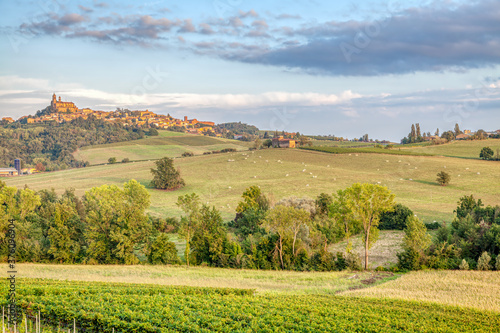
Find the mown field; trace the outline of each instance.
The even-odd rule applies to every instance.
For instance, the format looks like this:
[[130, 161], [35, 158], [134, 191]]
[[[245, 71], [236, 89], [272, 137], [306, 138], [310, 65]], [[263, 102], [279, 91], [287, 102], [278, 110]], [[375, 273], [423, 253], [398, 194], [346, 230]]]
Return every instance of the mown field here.
[[[253, 271], [199, 267], [191, 268], [171, 266], [96, 266], [19, 264], [19, 275], [24, 277], [17, 280], [17, 296], [20, 308], [32, 314], [40, 310], [46, 327], [50, 325], [71, 328], [74, 321], [79, 330], [84, 329], [88, 332], [167, 332], [317, 332], [321, 331], [380, 332], [496, 332], [500, 324], [500, 314], [498, 272], [412, 272], [399, 277], [390, 273], [336, 272], [332, 273]], [[175, 286], [174, 276], [188, 285], [197, 279], [198, 286]], [[1, 284], [0, 292], [7, 293], [7, 284]], [[404, 296], [394, 297], [394, 289]], [[384, 291], [371, 293], [372, 289]], [[389, 281], [381, 284], [376, 282]]]
[[[243, 191], [250, 186], [257, 185], [275, 201], [288, 196], [308, 196], [313, 198], [322, 192], [331, 193], [349, 186], [356, 182], [365, 182], [385, 185], [396, 194], [396, 201], [408, 206], [426, 222], [452, 220], [457, 201], [461, 196], [473, 194], [487, 204], [495, 205], [500, 204], [498, 181], [500, 177], [500, 168], [497, 162], [436, 156], [399, 156], [375, 154], [333, 154], [293, 149], [268, 149], [259, 151], [197, 156], [176, 159], [175, 163], [180, 169], [187, 186], [180, 190], [169, 192], [149, 188], [151, 177], [150, 169], [155, 165], [153, 161], [98, 166], [19, 177], [5, 178], [6, 183], [21, 188], [27, 185], [33, 189], [53, 188], [59, 193], [72, 186], [79, 196], [92, 187], [107, 184], [121, 185], [130, 179], [135, 179], [147, 187], [151, 195], [151, 213], [158, 216], [179, 216], [180, 212], [175, 203], [179, 195], [195, 192], [207, 203], [221, 210], [225, 219], [233, 218], [236, 206]], [[447, 171], [451, 176], [450, 186], [440, 187], [435, 180], [438, 171]]]
[[159, 130], [159, 136], [147, 137], [143, 139], [102, 145], [84, 147], [78, 150], [73, 154], [77, 160], [81, 160], [88, 161], [92, 164], [100, 164], [107, 163], [110, 157], [116, 157], [118, 162], [125, 158], [134, 161], [152, 160], [164, 157], [179, 157], [185, 152], [191, 152], [195, 154], [200, 155], [208, 151], [214, 151], [228, 148], [232, 148], [238, 150], [247, 150], [251, 143], [234, 140], [223, 139]]
[[343, 295], [353, 296], [422, 301], [430, 301], [448, 305], [458, 306], [484, 310], [500, 312], [500, 272], [496, 271], [491, 272], [471, 271], [420, 271], [409, 273], [394, 281], [390, 281], [381, 285], [363, 289], [346, 291]]

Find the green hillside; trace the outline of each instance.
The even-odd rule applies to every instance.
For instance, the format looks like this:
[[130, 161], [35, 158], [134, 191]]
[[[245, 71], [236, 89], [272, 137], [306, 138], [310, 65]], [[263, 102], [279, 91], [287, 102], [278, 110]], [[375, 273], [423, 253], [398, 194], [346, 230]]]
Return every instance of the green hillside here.
[[127, 157], [132, 161], [156, 159], [167, 156], [170, 157], [179, 157], [185, 152], [191, 152], [195, 154], [200, 155], [208, 151], [214, 151], [229, 148], [240, 150], [247, 150], [251, 143], [234, 140], [224, 139], [160, 130], [159, 135], [138, 140], [84, 147], [76, 151], [73, 155], [78, 160], [88, 161], [93, 165], [106, 163], [110, 157], [116, 157], [118, 162]]
[[[8, 184], [21, 188], [26, 184], [33, 189], [54, 188], [61, 194], [65, 188], [73, 187], [79, 195], [94, 186], [105, 184], [114, 184], [121, 185], [130, 179], [135, 179], [147, 186], [152, 198], [151, 212], [156, 215], [178, 216], [180, 212], [175, 203], [178, 196], [193, 192], [197, 193], [205, 203], [209, 203], [222, 211], [225, 218], [234, 218], [234, 210], [243, 191], [251, 185], [258, 185], [275, 200], [294, 195], [314, 197], [323, 192], [331, 193], [347, 187], [356, 182], [366, 182], [386, 185], [397, 195], [396, 200], [406, 205], [427, 222], [438, 220], [451, 221], [459, 197], [471, 194], [483, 199], [484, 203], [493, 205], [500, 204], [498, 185], [500, 174], [499, 163], [491, 161], [472, 160], [435, 156], [401, 156], [374, 154], [346, 154], [340, 155], [293, 149], [268, 149], [257, 151], [197, 156], [176, 159], [175, 163], [180, 169], [187, 186], [177, 191], [169, 192], [153, 189], [148, 186], [151, 179], [150, 169], [154, 166], [154, 161], [147, 161], [123, 164], [105, 165], [5, 179]], [[446, 187], [438, 186], [435, 180], [438, 172], [444, 170], [451, 174], [451, 184]]]
[[453, 142], [441, 145], [435, 145], [420, 147], [413, 147], [405, 149], [416, 153], [424, 153], [445, 156], [449, 157], [468, 158], [474, 158], [478, 159], [482, 148], [485, 147], [491, 147], [496, 154], [496, 149], [500, 149], [500, 139], [489, 139], [487, 140], [475, 140], [453, 141]]

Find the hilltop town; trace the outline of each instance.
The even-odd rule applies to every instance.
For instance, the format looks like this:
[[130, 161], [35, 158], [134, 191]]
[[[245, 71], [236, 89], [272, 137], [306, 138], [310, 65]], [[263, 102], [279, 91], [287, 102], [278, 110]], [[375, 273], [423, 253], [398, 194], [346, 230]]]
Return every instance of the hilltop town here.
[[[88, 108], [79, 108], [72, 102], [62, 101], [61, 96], [57, 98], [55, 92], [52, 96], [51, 104], [47, 108], [33, 116], [23, 116], [17, 120], [21, 122], [31, 123], [58, 122], [56, 123], [68, 122], [78, 118], [86, 119], [91, 116], [109, 122], [120, 123], [124, 125], [135, 125], [168, 129], [177, 128], [183, 128], [187, 133], [221, 136], [221, 134], [215, 134], [214, 129], [215, 123], [210, 121], [199, 121], [196, 119], [190, 119], [186, 116], [182, 119], [177, 119], [169, 115], [162, 115], [156, 114], [148, 110], [138, 110], [118, 109], [115, 111], [101, 111]], [[1, 120], [7, 122], [15, 122], [12, 118], [6, 117]]]

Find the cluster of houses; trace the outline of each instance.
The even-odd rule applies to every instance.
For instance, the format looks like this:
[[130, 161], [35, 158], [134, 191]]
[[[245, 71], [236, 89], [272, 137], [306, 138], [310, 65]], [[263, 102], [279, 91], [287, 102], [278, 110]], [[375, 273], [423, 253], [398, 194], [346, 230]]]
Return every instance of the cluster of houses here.
[[[166, 129], [172, 127], [183, 127], [187, 129], [187, 132], [195, 134], [205, 134], [213, 132], [214, 122], [206, 121], [199, 121], [196, 119], [188, 119], [186, 115], [183, 120], [174, 118], [169, 115], [158, 115], [148, 110], [142, 111], [138, 110], [134, 111], [125, 110], [110, 111], [112, 112], [94, 110], [87, 108], [80, 109], [72, 102], [63, 102], [61, 98], [57, 99], [55, 94], [53, 94], [50, 108], [52, 112], [38, 117], [24, 116], [18, 119], [21, 120], [26, 119], [26, 123], [40, 123], [54, 121], [59, 123], [66, 122], [79, 118], [87, 119], [90, 116], [110, 122], [118, 122], [127, 125], [147, 125]], [[4, 117], [3, 121], [11, 122], [15, 121], [10, 117]]]

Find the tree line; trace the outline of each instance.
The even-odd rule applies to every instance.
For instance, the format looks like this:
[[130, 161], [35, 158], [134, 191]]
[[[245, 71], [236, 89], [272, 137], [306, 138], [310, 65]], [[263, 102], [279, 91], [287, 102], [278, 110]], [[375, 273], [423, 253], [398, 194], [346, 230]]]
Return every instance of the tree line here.
[[[423, 224], [409, 208], [395, 202], [395, 197], [386, 187], [372, 184], [357, 184], [333, 194], [321, 193], [315, 199], [290, 197], [273, 202], [255, 185], [245, 190], [237, 206], [235, 219], [225, 224], [219, 210], [202, 202], [196, 193], [179, 196], [176, 203], [182, 212], [181, 218], [155, 218], [146, 213], [150, 203], [150, 196], [145, 187], [132, 179], [121, 188], [114, 185], [105, 185], [88, 190], [82, 197], [76, 196], [73, 190], [69, 189], [59, 196], [52, 190], [34, 191], [28, 188], [18, 189], [0, 183], [0, 257], [3, 262], [7, 259], [8, 247], [6, 236], [9, 220], [14, 218], [16, 227], [17, 257], [18, 262], [40, 262], [102, 264], [168, 264], [205, 265], [217, 267], [311, 271], [324, 271], [369, 268], [370, 249], [377, 240], [381, 229], [405, 230], [403, 250], [398, 256], [399, 260], [392, 270], [413, 270], [425, 268], [448, 269], [468, 268], [485, 269], [485, 261], [489, 268], [499, 269], [500, 207], [485, 206], [471, 196], [461, 198], [456, 210], [456, 219], [449, 225]], [[353, 251], [352, 235], [361, 235], [364, 251], [364, 268], [359, 254]], [[177, 233], [186, 245], [181, 261], [175, 245], [171, 240], [171, 233]], [[344, 240], [347, 244], [344, 252], [330, 253], [329, 246]], [[435, 240], [431, 241], [427, 229], [437, 229]]]

